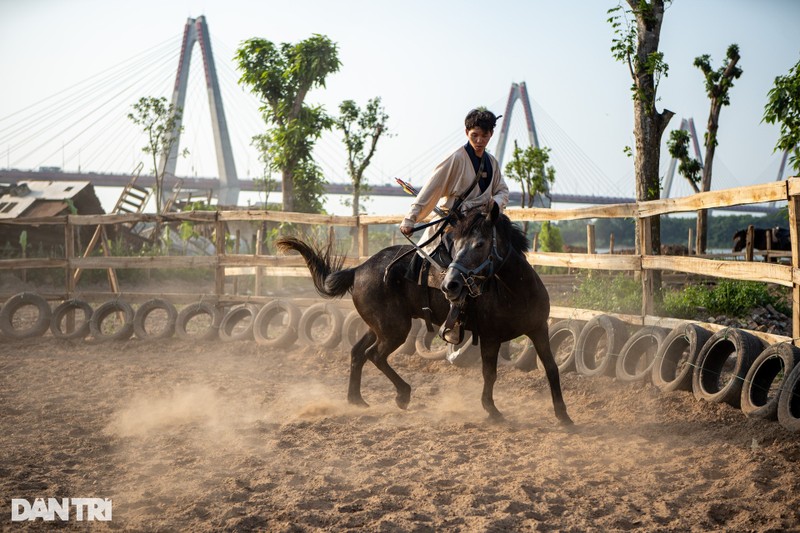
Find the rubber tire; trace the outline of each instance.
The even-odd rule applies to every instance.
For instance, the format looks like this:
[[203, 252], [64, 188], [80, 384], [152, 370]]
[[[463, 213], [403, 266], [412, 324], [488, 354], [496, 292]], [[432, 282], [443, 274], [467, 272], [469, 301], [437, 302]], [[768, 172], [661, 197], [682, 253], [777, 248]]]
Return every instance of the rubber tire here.
[[[222, 312], [214, 305], [207, 302], [198, 302], [188, 305], [179, 311], [177, 319], [175, 332], [179, 338], [192, 341], [206, 341], [217, 340], [219, 337], [219, 326], [222, 319]], [[186, 328], [191, 319], [201, 314], [208, 314], [211, 318], [211, 323], [208, 328], [200, 333], [193, 333], [187, 332]]]
[[[576, 371], [583, 376], [590, 377], [605, 375], [613, 376], [615, 372], [616, 359], [619, 354], [628, 334], [627, 324], [616, 318], [608, 315], [600, 315], [589, 320], [580, 332], [575, 352]], [[596, 350], [602, 337], [606, 338], [606, 355], [595, 365], [589, 366], [588, 359], [594, 360]]]
[[[688, 323], [675, 327], [666, 337], [659, 348], [651, 373], [651, 382], [663, 392], [670, 392], [680, 390], [691, 391], [692, 387], [693, 368], [697, 358], [704, 345], [712, 335], [712, 332], [695, 324]], [[682, 367], [678, 366], [683, 363]]]
[[[760, 353], [751, 366], [746, 375], [742, 388], [740, 403], [743, 413], [750, 418], [769, 420], [777, 420], [777, 410], [782, 388], [786, 377], [800, 360], [800, 349], [787, 342], [772, 344]], [[780, 384], [777, 393], [770, 398], [768, 393], [771, 387], [777, 380]], [[778, 375], [783, 372], [783, 378], [778, 379]]]
[[800, 432], [800, 364], [796, 364], [792, 370], [784, 380], [782, 389], [778, 404], [777, 415], [780, 425], [788, 431], [795, 433]]
[[[175, 326], [177, 318], [177, 311], [174, 305], [165, 299], [155, 298], [145, 302], [136, 309], [133, 322], [134, 332], [135, 336], [140, 339], [146, 341], [160, 340], [172, 337], [175, 332]], [[150, 313], [159, 309], [164, 310], [167, 314], [166, 325], [161, 331], [155, 334], [150, 333], [146, 330], [145, 325], [147, 317]]]
[[344, 319], [342, 330], [342, 340], [343, 348], [350, 351], [356, 343], [370, 330], [366, 323], [357, 311], [353, 310]]
[[[122, 300], [112, 300], [104, 303], [96, 309], [92, 315], [90, 322], [90, 331], [93, 338], [98, 342], [121, 341], [129, 339], [133, 334], [133, 321], [135, 314], [131, 305]], [[124, 322], [121, 327], [110, 335], [103, 334], [101, 329], [102, 323], [110, 314], [122, 311], [124, 315]]]
[[[275, 299], [270, 302], [260, 309], [253, 322], [253, 335], [257, 344], [267, 347], [274, 348], [287, 348], [293, 345], [297, 341], [299, 324], [302, 314], [298, 306], [293, 303], [293, 302], [281, 299]], [[269, 325], [275, 318], [285, 314], [288, 318], [288, 324], [285, 330], [281, 334], [274, 338], [270, 338], [266, 336]]]
[[[309, 307], [304, 311], [299, 323], [299, 331], [300, 339], [307, 345], [319, 348], [328, 349], [333, 349], [341, 342], [343, 321], [342, 313], [335, 305], [324, 302], [320, 302]], [[311, 333], [311, 329], [315, 321], [323, 315], [328, 315], [331, 321], [330, 330], [327, 335], [319, 339], [315, 339]]]
[[420, 329], [424, 329], [423, 321], [416, 319], [412, 319], [410, 330], [404, 343], [394, 351], [391, 355], [413, 355], [416, 351], [416, 339]]
[[[10, 297], [5, 303], [0, 311], [0, 332], [7, 337], [17, 339], [24, 339], [42, 336], [49, 329], [52, 316], [52, 312], [48, 303], [44, 298], [37, 294], [32, 292], [21, 292]], [[28, 305], [32, 305], [36, 307], [38, 311], [38, 316], [36, 322], [30, 327], [22, 330], [18, 330], [14, 328], [12, 320], [15, 313], [21, 308]]]
[[431, 344], [433, 340], [438, 334], [437, 330], [430, 332], [423, 326], [418, 330], [415, 342], [415, 349], [417, 354], [424, 359], [429, 360], [441, 360], [446, 358], [448, 351], [448, 344], [438, 349], [434, 350], [431, 349]]
[[[657, 354], [668, 333], [664, 328], [653, 326], [647, 326], [635, 332], [625, 343], [616, 362], [616, 377], [618, 381], [629, 383], [644, 381], [650, 378]], [[635, 368], [639, 365], [641, 358], [645, 356], [650, 348], [656, 348], [652, 351], [653, 356], [644, 369], [637, 372]]]
[[[575, 357], [579, 338], [582, 331], [586, 324], [585, 322], [568, 319], [559, 321], [552, 324], [549, 328], [548, 332], [549, 342], [560, 374], [565, 374], [576, 370], [575, 361]], [[572, 348], [568, 354], [559, 361], [558, 357], [559, 347], [571, 337], [573, 343]], [[534, 359], [536, 356], [535, 348], [532, 347]], [[534, 361], [534, 367], [536, 366]]]
[[474, 366], [481, 361], [481, 351], [480, 344], [476, 345], [472, 343], [473, 336], [471, 332], [465, 332], [462, 342], [456, 345], [447, 343], [447, 347], [446, 360], [453, 365], [460, 368], [464, 368]]
[[[219, 326], [219, 338], [225, 342], [254, 340], [254, 322], [259, 310], [257, 306], [252, 304], [243, 304], [232, 308], [225, 314]], [[244, 329], [234, 332], [236, 325], [247, 318], [251, 319]]]
[[[78, 299], [73, 299], [64, 301], [53, 310], [50, 325], [50, 330], [53, 337], [64, 340], [84, 339], [90, 333], [90, 321], [94, 311], [88, 302]], [[62, 332], [60, 328], [61, 321], [67, 313], [72, 310], [78, 310], [83, 311], [84, 321], [70, 333]]]
[[[735, 328], [726, 328], [713, 334], [705, 344], [699, 354], [693, 371], [692, 388], [695, 398], [715, 403], [727, 403], [735, 407], [739, 407], [743, 382], [748, 370], [757, 357], [766, 347], [762, 340], [743, 330]], [[719, 377], [722, 373], [725, 362], [732, 354], [736, 355], [735, 364], [733, 370], [733, 378], [723, 385], [719, 385]]]

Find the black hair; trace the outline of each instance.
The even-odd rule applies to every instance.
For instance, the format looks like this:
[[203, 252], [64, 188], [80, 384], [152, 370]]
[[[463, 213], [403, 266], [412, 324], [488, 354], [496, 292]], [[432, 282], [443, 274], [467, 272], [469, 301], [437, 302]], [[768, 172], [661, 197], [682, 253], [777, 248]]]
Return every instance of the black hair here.
[[490, 111], [482, 107], [480, 108], [472, 109], [467, 115], [465, 119], [465, 128], [468, 130], [478, 127], [487, 132], [493, 132], [495, 128], [498, 117], [497, 117]]

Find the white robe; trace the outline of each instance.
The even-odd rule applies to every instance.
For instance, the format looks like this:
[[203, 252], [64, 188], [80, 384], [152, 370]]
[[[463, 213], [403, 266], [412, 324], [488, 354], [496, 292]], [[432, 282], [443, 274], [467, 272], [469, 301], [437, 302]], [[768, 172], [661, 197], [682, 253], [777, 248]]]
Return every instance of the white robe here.
[[[442, 206], [448, 209], [452, 207], [458, 196], [467, 190], [475, 180], [476, 172], [465, 147], [461, 146], [440, 164], [436, 168], [417, 196], [401, 226], [411, 226], [421, 223], [433, 211], [440, 199], [444, 199]], [[492, 166], [492, 181], [483, 193], [477, 183], [460, 207], [461, 212], [465, 213], [477, 208], [485, 209], [493, 199], [502, 212], [508, 203], [509, 193], [496, 158], [485, 151], [488, 161]], [[439, 225], [427, 227], [417, 241], [421, 244], [425, 242], [435, 233]], [[441, 239], [436, 239], [424, 248], [425, 252], [431, 254], [438, 245]]]

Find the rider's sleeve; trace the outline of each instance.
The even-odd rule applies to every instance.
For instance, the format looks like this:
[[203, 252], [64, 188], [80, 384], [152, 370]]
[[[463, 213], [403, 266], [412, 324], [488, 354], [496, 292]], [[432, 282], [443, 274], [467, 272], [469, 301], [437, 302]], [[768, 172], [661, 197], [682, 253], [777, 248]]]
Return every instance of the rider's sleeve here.
[[412, 204], [405, 218], [401, 224], [401, 227], [405, 227], [412, 226], [426, 218], [432, 211], [442, 197], [448, 195], [451, 184], [455, 159], [451, 156], [437, 166], [433, 174], [420, 191], [415, 200]]

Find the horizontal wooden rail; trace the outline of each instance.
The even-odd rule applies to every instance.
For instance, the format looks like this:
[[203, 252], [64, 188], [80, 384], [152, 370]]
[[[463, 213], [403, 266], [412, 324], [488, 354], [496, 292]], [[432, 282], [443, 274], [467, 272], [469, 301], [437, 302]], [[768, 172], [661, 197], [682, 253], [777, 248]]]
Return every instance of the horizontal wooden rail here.
[[531, 265], [603, 270], [628, 271], [637, 271], [641, 270], [641, 260], [639, 256], [629, 255], [589, 254], [567, 253], [533, 252], [527, 252], [526, 257]]
[[715, 277], [742, 280], [750, 280], [777, 284], [792, 287], [792, 266], [772, 263], [765, 263], [734, 261], [718, 261], [691, 257], [669, 256], [642, 256], [642, 268], [653, 270], [669, 270], [694, 274], [698, 274]]

